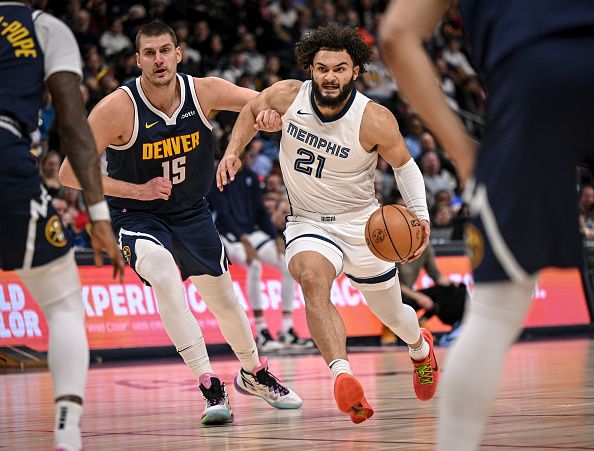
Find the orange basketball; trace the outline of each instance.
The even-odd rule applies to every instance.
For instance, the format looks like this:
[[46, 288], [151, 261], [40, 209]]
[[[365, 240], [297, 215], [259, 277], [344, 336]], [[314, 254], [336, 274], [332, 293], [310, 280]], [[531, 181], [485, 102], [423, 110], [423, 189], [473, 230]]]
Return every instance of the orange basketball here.
[[414, 254], [422, 244], [423, 238], [423, 229], [420, 221], [416, 215], [405, 207], [391, 204], [392, 205], [386, 205], [375, 211], [369, 218], [366, 224], [365, 231], [365, 236], [367, 245], [373, 254], [380, 259], [389, 262], [400, 262], [404, 261]]

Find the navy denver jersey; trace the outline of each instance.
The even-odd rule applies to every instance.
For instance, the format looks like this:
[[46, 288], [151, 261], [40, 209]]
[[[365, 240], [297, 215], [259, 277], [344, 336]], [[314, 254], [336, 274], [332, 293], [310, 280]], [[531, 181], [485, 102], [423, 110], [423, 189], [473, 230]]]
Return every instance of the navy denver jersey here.
[[134, 105], [135, 112], [133, 133], [129, 142], [122, 146], [111, 146], [107, 148], [107, 170], [109, 177], [136, 184], [143, 184], [160, 175], [172, 181], [172, 191], [169, 200], [160, 199], [149, 201], [112, 197], [108, 197], [108, 201], [113, 210], [139, 211], [170, 214], [181, 213], [204, 203], [204, 199], [210, 188], [214, 175], [214, 149], [212, 139], [212, 128], [201, 110], [196, 94], [192, 77], [185, 74], [176, 74], [180, 84], [181, 100], [180, 105], [170, 118], [154, 107], [145, 96], [141, 86], [140, 77], [121, 87], [130, 97]]
[[42, 103], [44, 72], [44, 56], [36, 36], [32, 9], [24, 5], [15, 3], [5, 4], [0, 4], [0, 80], [0, 113], [9, 115], [32, 131], [37, 125], [37, 115]]
[[75, 38], [66, 25], [50, 15], [15, 2], [1, 2], [0, 7], [0, 162], [0, 253], [0, 265], [4, 270], [28, 269], [46, 264], [67, 253], [70, 247], [58, 214], [52, 206], [51, 198], [42, 186], [36, 162], [29, 150], [30, 143], [29, 134], [37, 126], [37, 115], [42, 103], [44, 80], [57, 72], [72, 72], [80, 76], [82, 72], [79, 51]]

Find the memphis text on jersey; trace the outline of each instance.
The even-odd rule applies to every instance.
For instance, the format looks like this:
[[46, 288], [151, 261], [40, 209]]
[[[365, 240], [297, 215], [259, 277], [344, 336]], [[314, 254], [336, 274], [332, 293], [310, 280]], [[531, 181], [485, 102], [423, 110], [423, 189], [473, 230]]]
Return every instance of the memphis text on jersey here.
[[35, 48], [35, 43], [28, 29], [24, 27], [22, 23], [18, 21], [7, 22], [4, 16], [0, 16], [0, 35], [5, 37], [12, 46], [15, 53], [15, 57], [30, 57], [37, 58], [37, 52]]
[[312, 133], [304, 130], [289, 122], [288, 124], [287, 133], [296, 139], [318, 150], [325, 150], [326, 153], [343, 158], [348, 158], [350, 148], [343, 147], [335, 143], [319, 137]]
[[190, 134], [186, 134], [168, 138], [150, 143], [143, 143], [142, 160], [154, 160], [167, 158], [176, 155], [189, 152], [197, 148], [199, 141], [199, 132], [197, 131]]

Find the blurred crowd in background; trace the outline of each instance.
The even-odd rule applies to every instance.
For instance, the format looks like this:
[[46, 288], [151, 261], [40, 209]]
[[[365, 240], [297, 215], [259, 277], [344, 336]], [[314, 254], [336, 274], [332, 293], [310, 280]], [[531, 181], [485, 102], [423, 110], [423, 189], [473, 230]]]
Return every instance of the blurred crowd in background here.
[[[80, 88], [88, 112], [103, 97], [140, 74], [136, 64], [134, 41], [136, 32], [141, 25], [152, 20], [162, 20], [175, 30], [184, 57], [177, 70], [199, 77], [218, 76], [238, 85], [261, 91], [279, 80], [290, 78], [307, 80], [308, 74], [296, 65], [293, 54], [294, 44], [303, 36], [320, 25], [335, 22], [357, 28], [363, 38], [373, 49], [373, 59], [366, 74], [358, 80], [356, 88], [394, 113], [411, 154], [418, 164], [424, 176], [432, 222], [433, 241], [461, 240], [468, 210], [462, 199], [456, 164], [447, 157], [434, 137], [399, 92], [398, 87], [383, 63], [378, 50], [377, 29], [388, 0], [252, 0], [173, 1], [169, 0], [130, 1], [80, 0], [54, 1], [36, 0], [33, 6], [49, 11], [67, 23], [74, 33], [81, 50], [84, 78]], [[478, 75], [471, 65], [463, 38], [462, 20], [457, 9], [452, 6], [425, 42], [449, 105], [458, 113], [470, 132], [480, 141], [484, 124], [485, 94]], [[62, 156], [57, 135], [53, 131], [55, 113], [48, 93], [40, 115], [39, 130], [35, 133], [33, 152], [40, 157], [40, 169], [46, 184], [76, 246], [85, 247], [89, 245], [87, 218], [79, 192], [60, 186], [57, 175]], [[258, 133], [246, 151], [245, 162], [260, 178], [267, 208], [276, 227], [282, 231], [289, 206], [278, 161], [280, 133]], [[594, 244], [594, 191], [591, 171], [586, 167], [578, 172], [580, 223], [585, 239]], [[376, 174], [376, 196], [381, 203], [398, 203], [399, 196], [391, 167], [379, 157]], [[224, 152], [237, 113], [219, 112], [209, 118], [214, 126], [217, 154]]]

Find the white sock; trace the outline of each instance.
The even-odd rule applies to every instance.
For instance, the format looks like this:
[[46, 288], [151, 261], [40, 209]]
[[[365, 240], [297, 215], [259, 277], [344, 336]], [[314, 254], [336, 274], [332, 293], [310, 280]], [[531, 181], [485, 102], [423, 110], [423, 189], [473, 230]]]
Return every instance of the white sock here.
[[409, 354], [413, 360], [420, 362], [426, 359], [430, 352], [430, 348], [428, 343], [421, 334], [422, 339], [422, 343], [418, 348], [414, 348], [409, 345]]
[[282, 324], [282, 331], [286, 333], [293, 327], [293, 322], [292, 317], [284, 317], [283, 315]]
[[268, 328], [267, 327], [265, 320], [263, 316], [259, 317], [255, 317], [255, 323], [258, 334], [259, 333], [263, 330]]
[[177, 348], [178, 352], [186, 364], [199, 381], [200, 376], [206, 373], [213, 373], [208, 354], [207, 353], [203, 336], [200, 330], [200, 337], [193, 343]]
[[333, 378], [335, 381], [339, 374], [345, 373], [350, 375], [354, 375], [353, 374], [350, 367], [350, 363], [346, 360], [342, 359], [336, 359], [331, 361], [328, 365], [332, 373]]
[[55, 403], [54, 448], [61, 448], [70, 451], [78, 451], [82, 449], [82, 443], [80, 425], [83, 408], [80, 404], [70, 401], [62, 400]]

